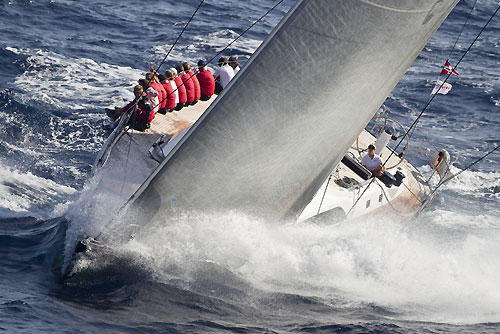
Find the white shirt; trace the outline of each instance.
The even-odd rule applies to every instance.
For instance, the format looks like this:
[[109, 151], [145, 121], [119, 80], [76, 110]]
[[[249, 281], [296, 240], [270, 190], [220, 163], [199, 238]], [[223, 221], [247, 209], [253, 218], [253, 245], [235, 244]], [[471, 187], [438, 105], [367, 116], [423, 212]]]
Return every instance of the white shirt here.
[[148, 98], [149, 102], [151, 103], [154, 108], [153, 109], [155, 113], [158, 112], [159, 108], [159, 100], [158, 96], [159, 96], [158, 92], [151, 87], [149, 87], [146, 91]]
[[220, 83], [222, 87], [223, 88], [227, 87], [226, 86], [234, 76], [235, 74], [233, 69], [230, 65], [226, 64], [218, 68], [214, 74], [215, 79], [218, 75], [220, 79]]
[[234, 74], [236, 75], [240, 70], [240, 66], [236, 66], [238, 67], [234, 68]]
[[175, 103], [178, 104], [179, 102], [179, 93], [176, 85], [175, 80], [168, 80], [168, 82], [169, 82], [171, 86], [174, 91], [175, 99]]
[[374, 170], [379, 167], [379, 166], [382, 162], [382, 161], [379, 155], [375, 154], [374, 155], [373, 159], [372, 160], [368, 154], [366, 154], [362, 159], [362, 163], [369, 171]]

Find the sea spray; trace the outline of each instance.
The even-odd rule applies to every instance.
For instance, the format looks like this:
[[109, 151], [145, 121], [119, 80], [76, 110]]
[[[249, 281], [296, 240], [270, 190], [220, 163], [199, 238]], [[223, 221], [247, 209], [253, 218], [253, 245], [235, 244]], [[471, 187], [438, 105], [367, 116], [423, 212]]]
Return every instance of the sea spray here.
[[[472, 229], [457, 235], [450, 235], [450, 230], [429, 218], [430, 213], [408, 224], [397, 223], [389, 220], [345, 222], [336, 225], [272, 224], [234, 213], [213, 215], [191, 216], [175, 220], [166, 219], [164, 224], [156, 226], [142, 236], [123, 245], [123, 250], [137, 254], [159, 282], [182, 282], [187, 289], [199, 279], [198, 271], [204, 270], [206, 263], [212, 263], [257, 289], [269, 293], [283, 293], [317, 298], [325, 303], [348, 307], [368, 305], [376, 305], [396, 312], [401, 319], [454, 322], [470, 322], [493, 321], [500, 319], [500, 289], [496, 283], [500, 268], [495, 259], [500, 250], [500, 236]], [[452, 219], [467, 220], [471, 218], [463, 215]]]

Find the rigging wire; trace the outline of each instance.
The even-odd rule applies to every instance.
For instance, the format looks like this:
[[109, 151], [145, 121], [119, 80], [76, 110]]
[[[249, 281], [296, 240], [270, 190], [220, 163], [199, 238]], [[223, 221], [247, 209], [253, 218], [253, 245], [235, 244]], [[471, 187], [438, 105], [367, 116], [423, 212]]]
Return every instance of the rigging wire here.
[[[225, 51], [241, 37], [246, 33], [254, 26], [258, 23], [273, 10], [283, 2], [285, 0], [280, 0], [272, 7], [258, 19], [255, 21], [247, 28], [234, 39], [225, 47], [211, 58], [207, 63], [208, 64], [212, 63], [213, 61]], [[158, 103], [160, 104], [170, 96], [176, 92], [180, 87], [185, 85], [184, 80], [183, 83], [180, 85], [165, 97]], [[199, 69], [195, 69], [197, 70], [193, 70], [193, 74], [186, 79], [186, 81], [190, 80], [192, 77], [199, 73]]]
[[163, 59], [157, 68], [157, 71], [160, 71], [159, 70], [166, 60], [170, 54], [173, 49], [176, 45], [180, 38], [183, 34], [191, 22], [198, 11], [205, 0], [201, 0], [197, 7], [190, 18], [187, 22], [184, 27], [180, 33]]
[[[467, 49], [463, 54], [453, 69], [456, 69], [475, 43], [480, 36], [497, 13], [500, 9], [500, 4], [490, 17], [489, 19], [471, 43]], [[438, 94], [433, 94], [422, 110], [406, 132], [408, 135], [416, 125], [430, 104]], [[367, 186], [355, 202], [351, 208], [347, 213], [347, 215], [352, 211], [367, 190], [371, 185], [375, 179], [374, 176]], [[384, 166], [396, 151], [401, 144], [403, 140], [401, 139], [396, 146], [394, 150], [391, 150], [390, 154], [384, 162], [383, 164]], [[451, 70], [437, 91], [439, 91], [447, 81], [452, 74]]]
[[478, 0], [475, 0], [473, 5], [470, 10], [468, 15], [463, 25], [462, 26], [461, 30], [458, 35], [450, 52], [448, 56], [448, 61], [450, 59], [453, 52], [461, 35], [462, 34], [467, 23], [472, 13], [472, 12], [476, 5], [477, 1]]
[[325, 190], [322, 197], [317, 213], [317, 215], [319, 215], [324, 199], [330, 182], [332, 178], [332, 174], [330, 174], [326, 185], [325, 188]]

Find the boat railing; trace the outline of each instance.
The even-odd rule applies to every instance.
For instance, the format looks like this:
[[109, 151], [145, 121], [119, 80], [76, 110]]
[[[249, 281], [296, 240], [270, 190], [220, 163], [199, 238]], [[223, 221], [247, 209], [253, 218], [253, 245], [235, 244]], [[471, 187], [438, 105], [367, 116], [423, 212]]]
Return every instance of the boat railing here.
[[117, 138], [123, 135], [125, 127], [128, 125], [129, 118], [130, 118], [134, 109], [133, 108], [128, 111], [121, 117], [119, 122], [113, 131], [109, 136], [97, 156], [94, 166], [94, 170], [97, 168], [103, 167], [107, 160], [115, 143]]

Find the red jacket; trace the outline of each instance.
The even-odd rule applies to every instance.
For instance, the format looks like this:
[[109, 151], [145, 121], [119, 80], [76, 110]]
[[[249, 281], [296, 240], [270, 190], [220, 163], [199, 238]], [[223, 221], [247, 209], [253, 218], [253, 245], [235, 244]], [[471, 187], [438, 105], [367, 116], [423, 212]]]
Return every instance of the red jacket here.
[[191, 80], [189, 72], [188, 73], [184, 73], [181, 77], [185, 87], [186, 87], [187, 97], [187, 102], [193, 102], [195, 99], [195, 89], [193, 80]]
[[151, 82], [150, 86], [158, 92], [158, 97], [160, 104], [159, 108], [165, 108], [166, 102], [165, 98], [166, 96], [166, 92], [162, 85], [159, 83], [155, 82]]
[[166, 92], [166, 108], [169, 110], [173, 109], [176, 107], [175, 98], [175, 94], [173, 89], [169, 81], [167, 81], [167, 80], [163, 82], [162, 85]]
[[190, 77], [191, 75], [191, 80], [193, 81], [195, 90], [195, 100], [199, 100], [201, 97], [201, 95], [200, 84], [194, 71], [192, 69], [189, 73]]
[[[143, 124], [150, 123], [152, 119], [152, 114], [154, 119], [154, 112], [152, 109], [153, 106], [149, 103], [148, 104], [147, 94], [143, 92], [143, 98], [138, 102], [137, 107], [134, 114], [135, 120], [134, 122], [137, 124]], [[135, 99], [133, 102], [135, 103]]]
[[203, 69], [205, 70], [201, 70], [197, 75], [197, 78], [199, 82], [201, 91], [204, 95], [209, 96], [209, 97], [213, 95], [215, 90], [215, 80], [212, 74], [209, 70]]
[[183, 84], [181, 77], [177, 76], [176, 76], [174, 80], [176, 84], [178, 90], [179, 96], [179, 103], [186, 103], [187, 101], [187, 95], [186, 88]]
[[136, 99], [134, 98], [135, 99], [126, 105], [126, 106], [119, 110], [118, 115], [119, 116], [120, 116], [126, 112], [134, 106], [135, 106]]

